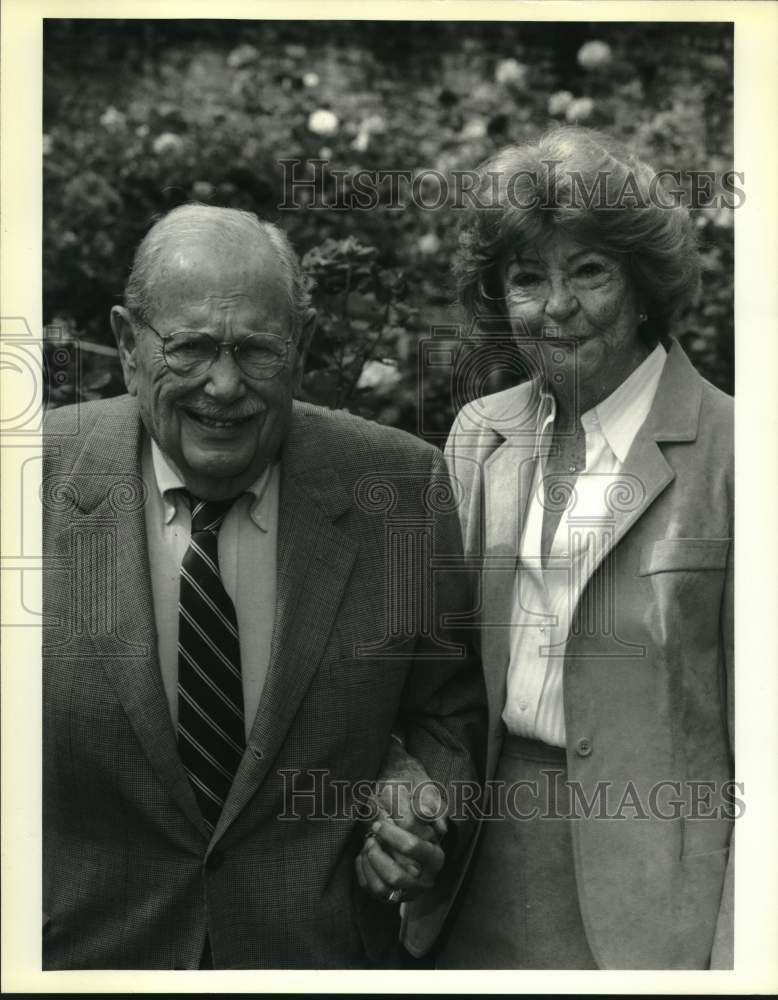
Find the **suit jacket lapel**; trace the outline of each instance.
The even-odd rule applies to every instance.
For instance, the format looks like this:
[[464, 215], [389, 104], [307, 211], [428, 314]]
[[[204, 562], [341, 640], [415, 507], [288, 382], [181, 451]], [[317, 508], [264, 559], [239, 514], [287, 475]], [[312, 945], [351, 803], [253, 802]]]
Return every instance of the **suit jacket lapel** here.
[[180, 758], [159, 668], [144, 515], [145, 488], [141, 474], [142, 425], [133, 399], [127, 399], [106, 415], [89, 436], [66, 482], [75, 490], [74, 507], [67, 526], [55, 541], [55, 549], [72, 560], [76, 600], [70, 599], [73, 612], [71, 627], [80, 631], [73, 642], [56, 651], [58, 655], [97, 656], [133, 728], [146, 757], [180, 808], [195, 826], [205, 834], [205, 825]]
[[324, 653], [357, 554], [357, 543], [332, 523], [351, 506], [351, 496], [328, 465], [328, 454], [315, 439], [315, 422], [296, 415], [283, 453], [279, 509], [277, 598], [270, 667], [246, 749], [213, 838], [218, 839], [250, 800], [273, 764]]

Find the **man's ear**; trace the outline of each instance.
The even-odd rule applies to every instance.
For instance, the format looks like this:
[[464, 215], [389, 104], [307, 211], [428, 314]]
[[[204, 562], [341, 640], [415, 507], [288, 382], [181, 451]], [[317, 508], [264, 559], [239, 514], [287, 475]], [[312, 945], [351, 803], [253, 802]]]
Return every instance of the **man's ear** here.
[[309, 307], [304, 318], [296, 351], [296, 359], [293, 374], [294, 392], [299, 390], [305, 369], [307, 354], [315, 329], [317, 316], [316, 311], [313, 307]]
[[124, 379], [127, 390], [130, 395], [136, 395], [137, 391], [136, 383], [137, 365], [137, 338], [127, 309], [122, 306], [114, 306], [111, 311], [110, 318], [111, 325], [117, 346]]

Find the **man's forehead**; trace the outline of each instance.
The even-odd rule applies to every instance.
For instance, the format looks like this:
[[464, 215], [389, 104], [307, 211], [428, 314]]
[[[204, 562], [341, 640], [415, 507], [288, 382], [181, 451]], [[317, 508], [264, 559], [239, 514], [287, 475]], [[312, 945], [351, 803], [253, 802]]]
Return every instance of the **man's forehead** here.
[[279, 258], [270, 248], [248, 247], [221, 253], [211, 248], [200, 246], [174, 249], [169, 257], [164, 257], [160, 260], [151, 290], [158, 309], [225, 312], [259, 310], [287, 316], [289, 304], [289, 279]]
[[247, 276], [256, 278], [261, 275], [271, 278], [285, 277], [284, 265], [274, 247], [266, 237], [259, 233], [252, 233], [247, 239], [225, 239], [225, 234], [214, 229], [192, 234], [172, 234], [161, 241], [157, 250], [157, 275], [175, 274], [181, 279], [190, 274], [196, 278], [201, 276], [214, 280], [221, 280], [232, 275], [236, 277]]

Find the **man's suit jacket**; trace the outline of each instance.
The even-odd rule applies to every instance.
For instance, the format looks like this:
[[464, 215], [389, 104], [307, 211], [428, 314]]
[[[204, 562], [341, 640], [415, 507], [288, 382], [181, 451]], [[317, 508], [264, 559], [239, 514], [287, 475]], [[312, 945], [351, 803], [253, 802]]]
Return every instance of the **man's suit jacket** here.
[[393, 728], [404, 731], [408, 748], [441, 783], [477, 778], [473, 755], [484, 741], [484, 681], [465, 647], [437, 624], [438, 611], [462, 611], [468, 600], [462, 573], [423, 577], [424, 553], [445, 556], [461, 552], [459, 525], [445, 488], [445, 464], [440, 452], [403, 433], [304, 404], [295, 404], [291, 429], [281, 456], [277, 606], [270, 668], [248, 743], [217, 828], [209, 838], [179, 756], [159, 670], [145, 531], [140, 457], [143, 433], [135, 401], [127, 396], [50, 413], [45, 431], [44, 514], [44, 968], [197, 968], [207, 929], [216, 967], [355, 967], [385, 961], [397, 936], [398, 909], [371, 900], [354, 886], [354, 861], [365, 828], [350, 814], [351, 796], [363, 804], [366, 791], [353, 783], [377, 777]]
[[[667, 820], [655, 816], [674, 812], [665, 800], [676, 793], [672, 785], [651, 793], [660, 782], [679, 781], [686, 801], [695, 797], [693, 782], [713, 782], [718, 793], [733, 774], [733, 401], [697, 375], [678, 343], [673, 341], [650, 414], [632, 445], [620, 478], [623, 484], [610, 493], [612, 537], [581, 598], [564, 656], [564, 696], [569, 780], [579, 783], [588, 801], [596, 801], [597, 782], [608, 782], [606, 815], [618, 816], [620, 800], [634, 791], [648, 816], [625, 804], [619, 817], [572, 820], [575, 865], [581, 911], [591, 949], [601, 968], [705, 968], [711, 962], [725, 967], [732, 964], [732, 821], [681, 815]], [[533, 471], [536, 387], [530, 382], [467, 405], [457, 419], [445, 453], [465, 496], [461, 508], [466, 556], [481, 568], [481, 640], [490, 716], [487, 776], [493, 775], [502, 743], [513, 590], [523, 518]]]

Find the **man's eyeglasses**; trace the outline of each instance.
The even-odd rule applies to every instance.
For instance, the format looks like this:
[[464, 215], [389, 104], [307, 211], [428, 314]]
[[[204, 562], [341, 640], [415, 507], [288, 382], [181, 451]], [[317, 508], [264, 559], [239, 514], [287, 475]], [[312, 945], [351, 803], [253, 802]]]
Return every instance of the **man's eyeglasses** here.
[[161, 341], [164, 359], [170, 371], [179, 376], [193, 378], [205, 374], [215, 362], [221, 351], [229, 351], [242, 372], [251, 379], [264, 380], [272, 378], [284, 368], [287, 362], [291, 341], [279, 335], [267, 333], [252, 333], [236, 343], [220, 343], [208, 333], [181, 331], [163, 337], [147, 320], [142, 320], [143, 325], [148, 326]]

